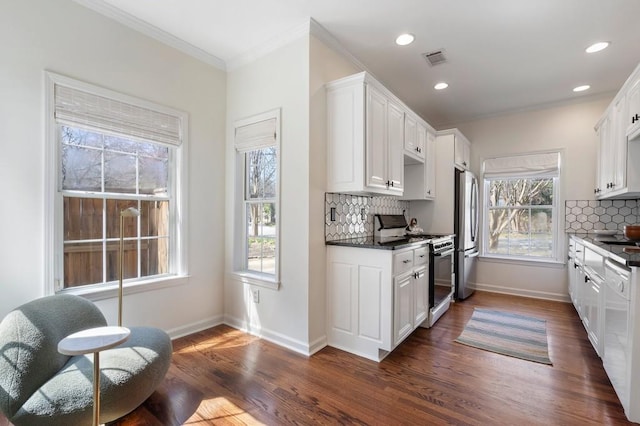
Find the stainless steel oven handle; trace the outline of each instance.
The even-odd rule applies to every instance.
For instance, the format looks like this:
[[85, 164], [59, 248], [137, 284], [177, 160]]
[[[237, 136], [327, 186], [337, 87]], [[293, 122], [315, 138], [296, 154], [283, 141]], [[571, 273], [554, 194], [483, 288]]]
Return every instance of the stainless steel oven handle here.
[[451, 254], [456, 250], [453, 249], [451, 249], [444, 252], [438, 253], [433, 253], [433, 256], [438, 257], [442, 257], [447, 256]]

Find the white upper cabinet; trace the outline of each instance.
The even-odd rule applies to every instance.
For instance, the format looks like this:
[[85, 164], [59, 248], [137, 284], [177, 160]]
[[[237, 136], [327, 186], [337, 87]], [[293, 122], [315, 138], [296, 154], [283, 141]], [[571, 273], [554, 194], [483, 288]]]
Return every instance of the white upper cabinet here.
[[404, 170], [404, 176], [405, 180], [404, 193], [402, 198], [408, 200], [433, 200], [436, 196], [436, 132], [423, 126], [424, 130], [425, 147], [424, 154], [425, 154], [424, 163], [412, 162], [405, 161]]
[[366, 145], [365, 149], [366, 163], [366, 185], [370, 188], [387, 189], [389, 180], [387, 171], [389, 162], [388, 155], [388, 138], [387, 134], [388, 120], [388, 103], [387, 99], [373, 87], [366, 87], [366, 93], [367, 101], [365, 106], [366, 114]]
[[610, 135], [611, 127], [610, 122], [610, 118], [607, 116], [602, 119], [597, 128], [599, 140], [597, 169], [596, 176], [596, 185], [594, 192], [597, 197], [601, 197], [605, 196], [610, 192], [611, 184], [613, 180], [613, 164], [614, 156], [610, 154], [612, 139]]
[[462, 169], [466, 170], [470, 169], [471, 165], [471, 143], [461, 134], [459, 133], [455, 135], [454, 148], [454, 161], [455, 165]]
[[403, 155], [404, 131], [404, 120], [405, 114], [400, 105], [389, 99], [388, 104], [388, 124], [387, 153], [389, 161], [388, 168], [388, 185], [395, 191], [402, 195], [404, 183], [404, 159]]
[[394, 195], [402, 195], [404, 183], [404, 162], [403, 158], [405, 127], [405, 111], [401, 103], [386, 89], [366, 73], [360, 73], [327, 84], [327, 134], [328, 144], [327, 173], [328, 177], [327, 188], [328, 192], [339, 192]]
[[426, 174], [425, 179], [425, 199], [434, 199], [436, 196], [436, 134], [433, 132], [427, 132], [426, 147], [425, 170]]
[[416, 117], [411, 113], [405, 113], [404, 132], [404, 150], [405, 154], [418, 162], [424, 162], [425, 155], [426, 135], [426, 127], [421, 120]]
[[636, 72], [632, 76], [628, 92], [626, 97], [627, 101], [626, 119], [624, 123], [626, 127], [626, 133], [629, 137], [630, 140], [640, 140], [640, 70], [636, 68]]
[[640, 114], [640, 67], [639, 65], [609, 106], [603, 116], [595, 127], [599, 137], [596, 185], [594, 192], [598, 198], [627, 198], [640, 196], [640, 170], [635, 165], [640, 164], [640, 115], [638, 119], [635, 114]]

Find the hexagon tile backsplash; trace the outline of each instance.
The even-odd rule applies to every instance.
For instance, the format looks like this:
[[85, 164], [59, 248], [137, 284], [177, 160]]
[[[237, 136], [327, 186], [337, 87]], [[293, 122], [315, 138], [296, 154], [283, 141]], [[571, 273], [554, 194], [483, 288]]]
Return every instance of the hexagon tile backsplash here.
[[565, 232], [586, 233], [592, 232], [595, 230], [616, 230], [622, 234], [624, 226], [639, 223], [638, 200], [570, 200], [565, 202]]
[[[356, 237], [372, 236], [374, 232], [374, 214], [409, 214], [409, 202], [400, 200], [396, 197], [390, 196], [377, 196], [373, 197], [334, 193], [325, 193], [325, 241], [332, 241]], [[335, 209], [333, 215], [332, 219], [332, 209]]]

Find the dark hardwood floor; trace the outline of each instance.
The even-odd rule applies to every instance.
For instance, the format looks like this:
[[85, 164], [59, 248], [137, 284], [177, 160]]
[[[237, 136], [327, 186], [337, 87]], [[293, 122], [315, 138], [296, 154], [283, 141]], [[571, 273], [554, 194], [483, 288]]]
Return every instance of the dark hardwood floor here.
[[[459, 424], [619, 425], [628, 423], [617, 397], [572, 305], [511, 296], [478, 292], [466, 301], [454, 304], [432, 329], [418, 329], [383, 361], [377, 363], [328, 347], [308, 358], [225, 326], [220, 326], [174, 341], [173, 363], [162, 387], [141, 407], [116, 423], [117, 425], [246, 424]], [[454, 343], [476, 306], [521, 313], [546, 319], [552, 366], [516, 359]]]
[[[173, 363], [163, 384], [144, 405], [111, 425], [303, 424], [437, 425], [441, 424], [472, 425], [620, 425], [628, 423], [617, 397], [572, 305], [503, 295], [478, 292], [466, 301], [454, 304], [432, 329], [418, 329], [383, 361], [377, 363], [328, 347], [311, 357], [300, 355], [226, 326], [220, 326], [174, 341]], [[476, 306], [520, 313], [546, 319], [552, 366], [542, 365], [454, 343]]]

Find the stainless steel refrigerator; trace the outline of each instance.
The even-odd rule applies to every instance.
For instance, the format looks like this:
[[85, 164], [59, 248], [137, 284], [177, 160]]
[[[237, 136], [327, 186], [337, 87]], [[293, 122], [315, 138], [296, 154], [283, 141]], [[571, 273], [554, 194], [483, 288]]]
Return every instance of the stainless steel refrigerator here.
[[462, 171], [455, 169], [455, 191], [454, 224], [456, 257], [455, 264], [455, 298], [461, 300], [470, 296], [474, 290], [469, 284], [470, 279], [475, 281], [475, 275], [476, 259], [479, 253], [478, 242], [479, 238], [478, 213], [478, 181], [475, 175], [469, 171]]

